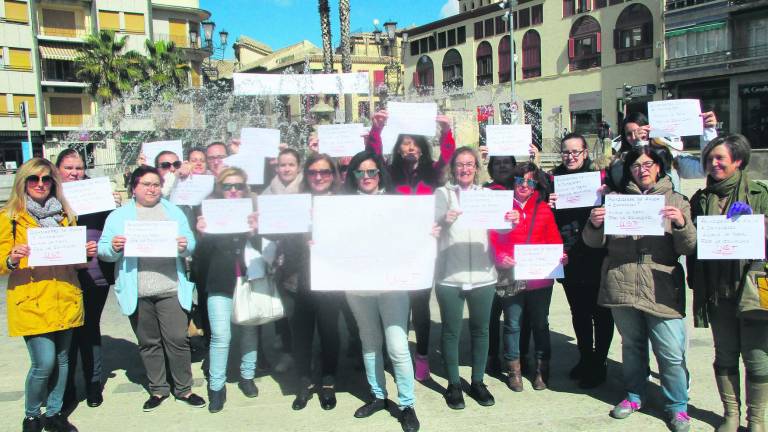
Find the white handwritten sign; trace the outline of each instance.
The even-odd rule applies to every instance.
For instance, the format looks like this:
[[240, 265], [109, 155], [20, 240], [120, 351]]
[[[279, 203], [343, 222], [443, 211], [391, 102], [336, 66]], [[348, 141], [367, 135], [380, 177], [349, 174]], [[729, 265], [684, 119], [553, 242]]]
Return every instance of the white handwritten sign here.
[[665, 203], [665, 197], [661, 195], [630, 195], [610, 194], [605, 197], [605, 219], [604, 223], [606, 235], [622, 235], [631, 236], [640, 235], [659, 236], [664, 235], [664, 225], [661, 211]]
[[108, 177], [101, 177], [90, 179], [63, 183], [62, 186], [65, 197], [67, 201], [75, 213], [80, 216], [94, 213], [113, 210], [116, 206], [111, 184]]
[[555, 191], [557, 195], [556, 208], [561, 209], [600, 206], [602, 195], [600, 191], [601, 183], [600, 171], [595, 171], [566, 175], [562, 175], [554, 176], [554, 181]]
[[241, 233], [250, 231], [247, 218], [253, 211], [253, 201], [249, 198], [243, 198], [241, 199], [216, 199], [204, 200], [202, 203], [202, 215], [205, 219], [206, 227], [205, 232], [210, 234]]
[[680, 136], [701, 136], [703, 133], [703, 123], [701, 115], [701, 107], [699, 99], [672, 99], [670, 100], [648, 102], [648, 111], [649, 123], [652, 127], [650, 136], [652, 137], [664, 135], [664, 133], [670, 133]]
[[436, 103], [415, 103], [389, 102], [387, 105], [388, 118], [386, 128], [390, 128], [400, 134], [425, 135], [423, 136], [434, 137], [436, 132], [437, 107]]
[[188, 177], [177, 182], [171, 192], [170, 198], [171, 202], [177, 205], [184, 205], [197, 206], [213, 192], [214, 186], [215, 176], [211, 175], [199, 175], [195, 174]]
[[280, 130], [276, 129], [258, 128], [242, 128], [240, 136], [241, 141], [240, 152], [244, 152], [256, 154], [261, 154], [265, 157], [273, 158], [277, 158], [279, 153], [280, 135]]
[[729, 219], [725, 216], [697, 216], [697, 259], [703, 259], [737, 260], [744, 259], [765, 259], [766, 255], [765, 244], [765, 215], [743, 215], [736, 218]]
[[248, 150], [245, 150], [227, 157], [222, 160], [222, 164], [229, 167], [235, 167], [240, 168], [246, 172], [248, 184], [259, 185], [264, 183], [265, 156], [260, 153], [252, 153]]
[[174, 140], [170, 141], [165, 141], [147, 142], [142, 145], [142, 152], [146, 159], [146, 164], [153, 167], [155, 166], [155, 159], [157, 155], [164, 151], [172, 151], [178, 156], [179, 160], [183, 160], [183, 148], [181, 140]]
[[325, 153], [333, 157], [353, 156], [365, 149], [364, 140], [362, 136], [365, 130], [362, 124], [357, 123], [353, 124], [319, 125], [317, 129], [318, 135], [320, 153]]
[[27, 239], [30, 252], [27, 264], [31, 267], [65, 265], [85, 263], [87, 259], [86, 252], [86, 226], [81, 226], [71, 227], [33, 228], [28, 229]]
[[560, 278], [564, 277], [564, 271], [561, 263], [561, 259], [563, 255], [563, 244], [518, 244], [514, 246], [514, 255], [516, 263], [514, 269], [514, 276], [516, 280], [531, 280]]
[[177, 238], [178, 234], [178, 223], [174, 221], [126, 221], [124, 234], [126, 238], [126, 242], [124, 248], [124, 256], [129, 257], [176, 257], [178, 254]]
[[479, 190], [475, 191], [462, 191], [459, 200], [462, 213], [455, 222], [457, 227], [465, 229], [512, 229], [511, 223], [505, 220], [505, 215], [513, 209], [514, 192], [501, 190]]
[[265, 74], [233, 73], [234, 94], [239, 96], [246, 95], [279, 95], [302, 94], [367, 94], [371, 91], [367, 72], [355, 72], [351, 73], [321, 74]]
[[486, 125], [486, 142], [489, 156], [528, 156], [532, 139], [532, 130], [531, 125], [527, 124], [521, 125]]
[[258, 228], [259, 234], [271, 234], [300, 233], [309, 232], [311, 224], [311, 213], [312, 199], [310, 194], [283, 194], [281, 195], [262, 195], [257, 198], [258, 218]]

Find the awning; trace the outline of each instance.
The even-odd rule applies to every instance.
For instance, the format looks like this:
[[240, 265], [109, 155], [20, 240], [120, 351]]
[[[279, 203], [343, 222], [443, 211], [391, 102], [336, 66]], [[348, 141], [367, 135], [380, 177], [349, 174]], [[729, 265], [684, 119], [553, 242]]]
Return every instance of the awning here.
[[692, 32], [702, 32], [720, 29], [726, 27], [726, 22], [722, 21], [720, 22], [713, 22], [696, 25], [683, 28], [675, 29], [667, 31], [665, 34], [666, 37], [673, 37], [678, 36]]
[[39, 45], [40, 54], [43, 59], [56, 60], [63, 60], [74, 61], [79, 55], [76, 47], [72, 45], [55, 43], [48, 43], [42, 44]]

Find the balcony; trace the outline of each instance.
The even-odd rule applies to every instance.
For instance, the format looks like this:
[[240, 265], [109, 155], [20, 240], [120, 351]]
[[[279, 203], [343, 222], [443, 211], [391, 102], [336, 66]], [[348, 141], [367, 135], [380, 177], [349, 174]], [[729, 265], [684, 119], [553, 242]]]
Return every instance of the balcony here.
[[443, 81], [443, 88], [445, 92], [450, 92], [450, 91], [458, 89], [463, 88], [463, 79], [461, 78], [452, 78], [454, 79], [450, 79]]
[[482, 75], [478, 75], [477, 78], [477, 86], [483, 86], [492, 85], [493, 83], [493, 74], [486, 74]]
[[38, 40], [50, 40], [54, 41], [65, 40], [69, 42], [77, 41], [81, 41], [89, 35], [90, 31], [80, 28], [53, 28], [40, 26], [37, 34]]
[[700, 5], [717, 1], [721, 0], [668, 0], [666, 3], [666, 11], [671, 11]]
[[721, 65], [726, 65], [733, 67], [744, 65], [756, 60], [763, 61], [768, 60], [768, 44], [755, 46], [739, 48], [703, 54], [689, 56], [667, 60], [666, 65], [666, 70], [675, 70], [691, 68], [702, 66]]
[[583, 70], [602, 66], [601, 65], [601, 57], [599, 53], [598, 54], [584, 55], [575, 57], [570, 59], [569, 67], [570, 71]]

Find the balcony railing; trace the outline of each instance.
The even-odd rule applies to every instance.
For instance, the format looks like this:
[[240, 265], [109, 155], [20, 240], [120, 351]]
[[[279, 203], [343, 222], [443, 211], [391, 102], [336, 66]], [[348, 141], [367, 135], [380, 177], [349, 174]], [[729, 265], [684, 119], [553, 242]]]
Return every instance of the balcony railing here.
[[535, 67], [525, 67], [522, 69], [522, 73], [523, 79], [533, 78], [536, 77], [540, 77], [541, 75], [541, 68], [542, 67], [539, 66]]
[[60, 114], [50, 113], [50, 126], [57, 127], [78, 127], [82, 125], [85, 120], [85, 116], [81, 114]]
[[76, 77], [76, 67], [74, 62], [55, 60], [42, 60], [42, 81], [76, 82], [83, 82]]
[[443, 85], [444, 91], [448, 91], [460, 88], [464, 87], [463, 86], [463, 79], [461, 78], [453, 78], [455, 79], [451, 79], [443, 81]]
[[38, 35], [41, 36], [60, 37], [76, 39], [82, 39], [88, 36], [91, 33], [87, 30], [82, 28], [53, 28], [41, 26], [39, 28]]
[[666, 3], [666, 10], [669, 11], [676, 10], [699, 5], [715, 1], [718, 0], [668, 0]]
[[477, 78], [477, 86], [481, 86], [492, 85], [493, 83], [493, 74], [486, 74], [482, 75], [478, 75]]
[[595, 54], [593, 55], [587, 55], [571, 58], [569, 65], [571, 71], [588, 69], [601, 66], [601, 59], [600, 54]]
[[653, 47], [649, 45], [650, 46], [644, 46], [629, 48], [620, 48], [616, 50], [616, 63], [622, 63], [646, 59], [650, 59], [652, 56]]
[[689, 56], [667, 60], [666, 65], [666, 69], [671, 70], [691, 67], [743, 61], [753, 59], [768, 58], [768, 44], [755, 46], [739, 48], [729, 50]]

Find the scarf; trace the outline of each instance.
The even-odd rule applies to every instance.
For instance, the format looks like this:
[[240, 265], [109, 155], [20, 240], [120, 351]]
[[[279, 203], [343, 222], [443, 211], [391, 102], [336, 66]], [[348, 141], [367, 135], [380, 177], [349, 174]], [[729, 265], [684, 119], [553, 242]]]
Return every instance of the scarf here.
[[[705, 202], [703, 207], [707, 215], [717, 215], [726, 214], [731, 205], [736, 201], [747, 202], [749, 180], [747, 174], [739, 170], [728, 178], [721, 181], [715, 181], [712, 177], [708, 176], [706, 180], [706, 187], [703, 191]], [[719, 206], [719, 201], [727, 196], [726, 204], [722, 212]]]
[[268, 188], [263, 192], [266, 194], [296, 194], [300, 193], [300, 189], [303, 178], [302, 173], [299, 173], [296, 178], [287, 185], [284, 185], [280, 180], [278, 176], [275, 176], [270, 183]]
[[28, 213], [38, 222], [41, 227], [59, 227], [61, 222], [64, 218], [62, 204], [54, 197], [49, 197], [43, 206], [28, 196], [26, 196], [26, 208]]
[[632, 194], [659, 195], [664, 195], [670, 191], [673, 190], [673, 186], [669, 176], [664, 176], [657, 181], [651, 188], [646, 191], [642, 191], [639, 187], [634, 181], [630, 181], [627, 185], [624, 191], [625, 194]]

